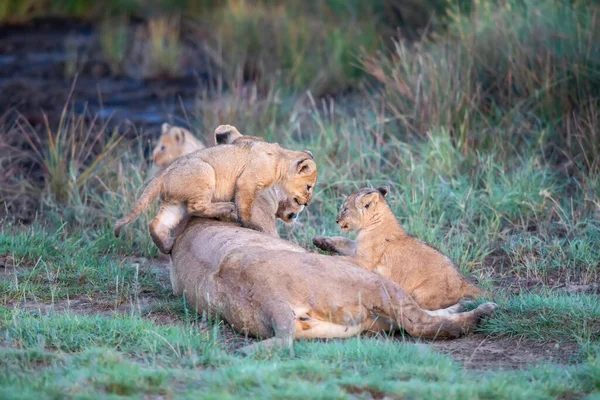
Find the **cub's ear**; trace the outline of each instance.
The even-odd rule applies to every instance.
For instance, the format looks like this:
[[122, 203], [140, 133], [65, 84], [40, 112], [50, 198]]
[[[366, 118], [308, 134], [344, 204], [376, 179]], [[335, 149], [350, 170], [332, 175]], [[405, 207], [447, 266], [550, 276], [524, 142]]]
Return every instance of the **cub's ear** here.
[[310, 175], [316, 171], [316, 166], [315, 162], [311, 159], [303, 159], [299, 161], [298, 161], [296, 165], [296, 173], [299, 175]]
[[184, 142], [185, 138], [185, 137], [184, 133], [182, 129], [176, 129], [174, 130], [173, 131], [173, 136], [175, 140], [178, 144], [182, 144]]
[[310, 159], [313, 160], [314, 160], [314, 156], [313, 156], [312, 152], [311, 152], [308, 150], [303, 150], [303, 152], [310, 156]]
[[384, 185], [377, 188], [377, 191], [385, 198], [389, 192], [390, 189], [388, 185]]
[[171, 125], [167, 123], [163, 123], [161, 127], [161, 134], [163, 134], [167, 133], [171, 129]]
[[214, 134], [215, 138], [215, 142], [217, 145], [224, 144], [230, 144], [238, 138], [243, 137], [243, 136], [234, 126], [230, 125], [219, 125], [215, 130]]
[[364, 194], [356, 198], [357, 207], [360, 208], [368, 209], [373, 205], [377, 204], [379, 200], [379, 193], [377, 192], [370, 192]]

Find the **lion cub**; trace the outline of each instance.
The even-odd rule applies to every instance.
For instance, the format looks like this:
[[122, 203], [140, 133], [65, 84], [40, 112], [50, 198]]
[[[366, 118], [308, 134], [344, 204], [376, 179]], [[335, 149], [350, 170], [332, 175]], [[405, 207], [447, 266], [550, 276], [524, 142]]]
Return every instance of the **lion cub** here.
[[[158, 214], [151, 222], [149, 228], [154, 242], [163, 244], [162, 252], [168, 254], [176, 238], [170, 234], [187, 215], [215, 218], [223, 217], [230, 218], [235, 214], [242, 226], [262, 231], [262, 229], [250, 222], [252, 207], [257, 196], [262, 190], [278, 184], [297, 205], [308, 205], [312, 198], [314, 186], [317, 180], [318, 172], [311, 153], [306, 151], [300, 152], [283, 149], [277, 144], [251, 140], [247, 140], [237, 144], [225, 144], [193, 152], [176, 160], [156, 175], [149, 183], [129, 214], [117, 221], [114, 232], [117, 237], [122, 227], [133, 221], [145, 210], [157, 196], [161, 195], [161, 207]], [[232, 130], [231, 126], [218, 126], [215, 133]]]
[[165, 167], [176, 159], [193, 152], [207, 147], [190, 132], [184, 128], [173, 126], [167, 123], [163, 123], [161, 127], [161, 135], [157, 144], [152, 153], [152, 157], [154, 166], [160, 169]]
[[456, 304], [465, 297], [477, 297], [483, 294], [481, 290], [468, 282], [462, 275], [451, 260], [435, 248], [405, 232], [385, 200], [388, 190], [387, 186], [375, 189], [367, 188], [358, 191], [347, 198], [336, 221], [343, 231], [358, 231], [357, 241], [352, 241], [342, 237], [315, 237], [312, 242], [322, 250], [336, 252], [348, 258], [352, 262], [360, 267], [379, 274], [397, 283], [416, 300], [421, 307], [430, 310], [442, 309]]

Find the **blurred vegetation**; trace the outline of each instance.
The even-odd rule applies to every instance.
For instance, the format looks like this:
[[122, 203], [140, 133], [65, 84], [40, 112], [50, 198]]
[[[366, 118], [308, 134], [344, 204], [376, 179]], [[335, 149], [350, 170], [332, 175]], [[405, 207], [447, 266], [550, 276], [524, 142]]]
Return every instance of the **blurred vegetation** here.
[[599, 8], [590, 4], [549, 1], [508, 1], [496, 6], [480, 1], [470, 14], [451, 13], [448, 31], [413, 47], [398, 39], [391, 53], [364, 56], [364, 67], [381, 85], [388, 109], [395, 121], [395, 131], [403, 135], [425, 134], [434, 127], [446, 127], [456, 145], [465, 153], [498, 149], [511, 154], [520, 147], [539, 142], [549, 144], [544, 150], [544, 157], [556, 161], [570, 160], [574, 166], [597, 173], [600, 147], [600, 121], [598, 112], [600, 104], [600, 33]]
[[[240, 78], [260, 82], [262, 87], [275, 84], [294, 90], [312, 90], [316, 95], [333, 93], [356, 86], [365, 73], [356, 60], [362, 52], [370, 54], [390, 43], [390, 39], [397, 34], [413, 40], [420, 38], [423, 33], [434, 29], [447, 18], [446, 9], [459, 3], [468, 8], [471, 0], [431, 0], [421, 1], [379, 0], [371, 1], [349, 0], [304, 1], [264, 0], [175, 0], [110, 0], [103, 2], [84, 0], [6, 0], [0, 6], [0, 21], [7, 23], [22, 23], [38, 17], [74, 17], [94, 21], [103, 20], [100, 40], [102, 49], [113, 73], [134, 75], [138, 77], [175, 76], [181, 74], [182, 42], [205, 43], [204, 50], [222, 73], [222, 80], [232, 82]], [[151, 58], [128, 69], [134, 73], [127, 73], [128, 58]], [[136, 28], [127, 23], [131, 19], [143, 22], [144, 26]]]

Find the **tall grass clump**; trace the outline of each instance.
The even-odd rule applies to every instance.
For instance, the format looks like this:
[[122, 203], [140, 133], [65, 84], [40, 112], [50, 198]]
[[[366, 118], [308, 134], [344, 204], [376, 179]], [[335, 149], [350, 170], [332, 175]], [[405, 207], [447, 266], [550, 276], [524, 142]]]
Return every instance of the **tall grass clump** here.
[[[134, 224], [122, 240], [112, 238], [113, 223], [129, 210], [150, 174], [150, 169], [144, 160], [144, 142], [140, 136], [125, 140], [127, 134], [116, 129], [109, 131], [106, 122], [102, 123], [87, 112], [77, 115], [68, 104], [64, 109], [58, 122], [52, 123], [46, 119], [43, 130], [36, 130], [21, 116], [16, 117], [14, 124], [3, 127], [3, 135], [9, 138], [13, 136], [24, 138], [18, 146], [8, 140], [0, 142], [1, 158], [12, 174], [7, 186], [2, 188], [0, 199], [4, 208], [24, 197], [36, 199], [39, 203], [30, 207], [40, 209], [46, 222], [52, 222], [57, 226], [65, 224], [70, 233], [83, 228], [97, 238], [107, 241], [107, 245], [130, 243], [133, 248], [152, 249], [144, 223], [140, 221]], [[41, 179], [33, 179], [36, 175], [31, 171], [38, 171]], [[9, 219], [19, 219], [17, 214], [12, 216], [9, 211]], [[3, 159], [10, 152], [14, 153], [14, 157]]]
[[600, 140], [597, 129], [599, 104], [597, 94], [600, 88], [600, 15], [598, 6], [590, 2], [576, 3], [557, 1], [508, 1], [499, 3], [477, 2], [470, 14], [453, 13], [447, 32], [417, 45], [397, 41], [393, 53], [364, 57], [362, 61], [365, 68], [377, 81], [386, 100], [388, 110], [395, 120], [395, 131], [399, 135], [424, 134], [433, 128], [442, 127], [447, 129], [457, 147], [464, 153], [501, 148], [505, 154], [514, 154], [521, 144], [544, 143], [544, 157], [560, 161], [566, 158], [587, 169], [598, 170], [598, 151]]
[[318, 94], [343, 89], [355, 83], [362, 73], [353, 60], [361, 49], [372, 51], [377, 44], [376, 20], [368, 15], [353, 15], [345, 7], [338, 10], [328, 7], [336, 2], [325, 2], [316, 10], [310, 10], [310, 6], [300, 2], [251, 2], [243, 0], [230, 1], [208, 17], [208, 23], [215, 29], [211, 46], [214, 60], [221, 68], [225, 77], [231, 79], [241, 75], [247, 80], [258, 82], [263, 86], [274, 83], [300, 90], [310, 89]]

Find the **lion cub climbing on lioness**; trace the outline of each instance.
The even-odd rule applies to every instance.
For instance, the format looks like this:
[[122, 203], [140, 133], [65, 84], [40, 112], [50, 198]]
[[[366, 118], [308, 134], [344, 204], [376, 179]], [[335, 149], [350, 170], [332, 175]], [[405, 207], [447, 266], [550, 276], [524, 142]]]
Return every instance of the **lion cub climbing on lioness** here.
[[[117, 221], [114, 232], [117, 237], [122, 227], [136, 219], [159, 194], [161, 199], [161, 207], [158, 214], [150, 224], [150, 232], [155, 243], [163, 243], [161, 250], [164, 254], [169, 252], [177, 236], [170, 232], [189, 215], [213, 218], [225, 217], [230, 218], [236, 217], [243, 226], [259, 230], [263, 230], [250, 222], [252, 206], [258, 194], [263, 190], [277, 184], [299, 205], [308, 205], [312, 197], [318, 174], [316, 166], [311, 153], [286, 150], [276, 144], [252, 140], [248, 140], [238, 144], [226, 144], [196, 151], [174, 161], [156, 175], [149, 183], [129, 214]], [[228, 124], [217, 128], [216, 133], [238, 130]]]
[[436, 310], [455, 305], [465, 297], [479, 297], [484, 293], [465, 279], [451, 260], [439, 251], [422, 241], [408, 234], [400, 225], [385, 199], [388, 192], [387, 186], [375, 189], [365, 188], [349, 196], [342, 207], [337, 222], [343, 231], [358, 231], [357, 241], [353, 241], [342, 237], [315, 237], [312, 242], [322, 250], [336, 252], [347, 257], [349, 261], [365, 269], [372, 271], [397, 283], [416, 300], [421, 307], [428, 310]]

